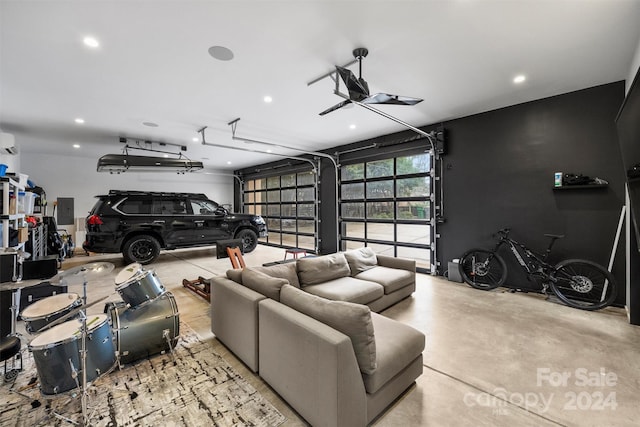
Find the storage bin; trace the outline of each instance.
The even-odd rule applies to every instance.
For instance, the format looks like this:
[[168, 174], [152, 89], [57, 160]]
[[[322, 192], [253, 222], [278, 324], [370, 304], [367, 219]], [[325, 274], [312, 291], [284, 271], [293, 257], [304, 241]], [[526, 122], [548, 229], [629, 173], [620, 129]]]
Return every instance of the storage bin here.
[[[24, 213], [28, 215], [33, 214], [34, 210], [36, 194], [31, 192], [19, 192], [19, 199], [18, 203], [19, 209], [18, 213]], [[21, 203], [20, 202], [20, 198], [22, 198], [22, 210], [20, 210]]]

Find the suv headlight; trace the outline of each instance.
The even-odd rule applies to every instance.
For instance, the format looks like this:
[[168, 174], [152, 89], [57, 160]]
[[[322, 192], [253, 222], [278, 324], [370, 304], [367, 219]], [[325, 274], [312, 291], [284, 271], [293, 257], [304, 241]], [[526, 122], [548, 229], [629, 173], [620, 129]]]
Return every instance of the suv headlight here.
[[254, 222], [261, 225], [266, 224], [265, 220], [260, 216], [256, 216], [255, 218], [254, 216]]

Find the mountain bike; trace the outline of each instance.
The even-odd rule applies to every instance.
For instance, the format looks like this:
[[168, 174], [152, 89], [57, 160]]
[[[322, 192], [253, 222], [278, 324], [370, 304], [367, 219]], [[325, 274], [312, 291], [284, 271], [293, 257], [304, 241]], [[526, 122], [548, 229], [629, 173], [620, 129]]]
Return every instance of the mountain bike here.
[[547, 259], [555, 242], [565, 235], [544, 234], [551, 239], [544, 254], [535, 253], [524, 245], [509, 237], [510, 228], [506, 228], [497, 232], [495, 236], [498, 241], [493, 250], [479, 249], [471, 249], [462, 256], [459, 262], [459, 272], [466, 283], [475, 288], [483, 290], [490, 290], [503, 285], [507, 277], [507, 267], [505, 261], [497, 252], [501, 246], [507, 246], [529, 279], [534, 279], [541, 284], [543, 294], [548, 295], [548, 288], [564, 303], [569, 306], [585, 310], [597, 310], [612, 304], [617, 295], [617, 287], [613, 275], [602, 266], [592, 261], [580, 259], [568, 259], [553, 265], [548, 263]]

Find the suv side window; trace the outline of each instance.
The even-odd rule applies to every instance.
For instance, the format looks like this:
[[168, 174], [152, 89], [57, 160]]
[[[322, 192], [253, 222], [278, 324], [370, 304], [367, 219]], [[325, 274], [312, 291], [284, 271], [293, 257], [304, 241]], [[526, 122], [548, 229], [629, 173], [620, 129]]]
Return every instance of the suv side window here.
[[129, 214], [151, 214], [151, 209], [152, 203], [150, 199], [137, 199], [127, 198], [122, 202], [118, 205], [118, 209], [124, 213]]
[[184, 215], [188, 213], [186, 207], [186, 203], [184, 199], [155, 199], [153, 203], [153, 215]]
[[194, 215], [214, 215], [216, 210], [218, 206], [210, 201], [206, 200], [197, 200], [191, 199], [190, 201], [192, 209]]

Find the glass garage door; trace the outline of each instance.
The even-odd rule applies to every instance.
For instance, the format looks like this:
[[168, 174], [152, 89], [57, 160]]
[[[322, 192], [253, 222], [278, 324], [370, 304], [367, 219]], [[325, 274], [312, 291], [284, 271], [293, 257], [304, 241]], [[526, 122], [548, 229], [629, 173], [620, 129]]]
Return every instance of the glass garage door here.
[[317, 247], [316, 196], [317, 189], [315, 175], [311, 170], [302, 172], [291, 173], [263, 178], [253, 179], [245, 181], [243, 197], [244, 212], [264, 216], [269, 232], [267, 237], [259, 239], [264, 243], [277, 246], [302, 248], [314, 253]]
[[432, 156], [426, 152], [421, 154], [343, 165], [340, 172], [340, 199], [341, 249], [345, 250], [365, 246], [371, 247], [376, 253], [415, 259], [419, 270], [425, 272], [431, 269], [432, 219], [432, 185], [430, 172], [432, 168]]

